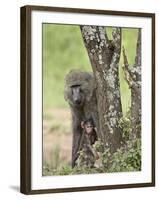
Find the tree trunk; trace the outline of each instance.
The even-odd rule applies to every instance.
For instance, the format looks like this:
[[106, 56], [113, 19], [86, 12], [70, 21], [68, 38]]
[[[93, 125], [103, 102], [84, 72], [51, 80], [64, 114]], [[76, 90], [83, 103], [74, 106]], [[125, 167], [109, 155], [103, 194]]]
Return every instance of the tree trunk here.
[[138, 30], [138, 35], [136, 51], [135, 64], [131, 67], [129, 66], [127, 58], [124, 47], [123, 48], [123, 52], [124, 64], [123, 68], [125, 75], [125, 77], [128, 83], [131, 90], [131, 121], [132, 129], [130, 137], [133, 138], [142, 136], [141, 135], [141, 29]]
[[92, 67], [96, 81], [97, 87], [97, 104], [99, 116], [99, 130], [101, 134], [101, 138], [105, 145], [105, 146], [109, 148], [112, 153], [121, 145], [122, 134], [121, 136], [121, 131], [118, 125], [119, 120], [122, 116], [122, 111], [120, 90], [119, 77], [119, 63], [121, 47], [121, 28], [114, 28], [112, 34], [114, 40], [109, 40], [104, 27], [100, 26], [81, 26], [81, 30], [85, 46], [87, 50]]

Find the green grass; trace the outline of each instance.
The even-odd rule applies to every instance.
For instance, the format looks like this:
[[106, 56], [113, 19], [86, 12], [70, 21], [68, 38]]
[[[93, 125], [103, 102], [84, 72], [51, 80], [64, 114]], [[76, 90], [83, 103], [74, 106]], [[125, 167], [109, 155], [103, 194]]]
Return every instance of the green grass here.
[[[67, 107], [69, 105], [65, 101], [63, 96], [64, 86], [64, 79], [66, 74], [72, 69], [79, 68], [83, 70], [92, 71], [90, 63], [82, 38], [79, 26], [61, 25], [47, 24], [43, 24], [43, 101], [44, 109], [49, 108]], [[123, 29], [122, 34], [122, 45], [124, 45], [127, 53], [130, 65], [131, 63], [132, 65], [135, 57], [136, 42], [137, 38], [137, 29]], [[123, 62], [121, 55], [120, 66], [120, 71], [119, 69], [120, 76], [121, 92], [123, 112], [125, 113], [130, 105], [130, 91], [126, 82], [124, 79], [123, 73], [121, 67]], [[108, 28], [108, 35], [111, 36], [111, 28]]]

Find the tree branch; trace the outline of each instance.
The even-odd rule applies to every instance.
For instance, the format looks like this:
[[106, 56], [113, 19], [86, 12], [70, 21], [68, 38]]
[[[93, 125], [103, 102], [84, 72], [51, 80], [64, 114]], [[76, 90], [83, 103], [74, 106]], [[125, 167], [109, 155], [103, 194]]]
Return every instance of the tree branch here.
[[112, 34], [113, 40], [112, 42], [114, 47], [114, 51], [112, 59], [111, 64], [115, 64], [119, 63], [121, 50], [121, 28], [117, 27], [115, 28], [113, 28]]
[[106, 29], [107, 30], [105, 27], [105, 34], [106, 42], [109, 43], [109, 38], [108, 37]]
[[128, 83], [129, 87], [132, 88], [134, 83], [131, 76], [131, 72], [129, 68], [129, 65], [128, 60], [126, 55], [124, 45], [122, 49], [123, 57], [124, 65], [122, 67], [124, 72], [125, 78]]
[[138, 37], [137, 41], [136, 50], [135, 65], [137, 66], [141, 66], [141, 29], [138, 29]]
[[[109, 48], [110, 44], [110, 40], [109, 40], [105, 30], [105, 27], [101, 26], [89, 26], [81, 25], [80, 27], [81, 31], [84, 41], [85, 45], [89, 52], [88, 53], [92, 65], [96, 67], [97, 67], [99, 62], [100, 66], [99, 65], [98, 70], [100, 70], [99, 67], [101, 68], [103, 64], [111, 65], [110, 64], [110, 63], [112, 59], [112, 49]], [[92, 63], [92, 59], [93, 57], [93, 61]]]

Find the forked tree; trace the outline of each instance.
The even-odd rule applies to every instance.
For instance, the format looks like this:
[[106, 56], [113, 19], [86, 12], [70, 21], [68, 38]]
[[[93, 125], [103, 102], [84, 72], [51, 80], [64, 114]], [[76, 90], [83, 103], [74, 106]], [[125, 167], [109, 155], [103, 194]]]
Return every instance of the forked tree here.
[[136, 48], [136, 55], [134, 65], [132, 66], [129, 65], [125, 50], [123, 46], [123, 58], [124, 62], [123, 69], [125, 74], [125, 78], [131, 90], [131, 123], [132, 129], [130, 137], [132, 138], [141, 137], [141, 29], [139, 29], [138, 32], [138, 36]]
[[120, 147], [122, 139], [122, 133], [120, 128], [118, 125], [119, 121], [122, 116], [122, 110], [120, 89], [119, 74], [119, 64], [121, 49], [121, 28], [113, 28], [112, 35], [112, 40], [109, 39], [106, 32], [106, 28], [102, 26], [82, 26], [80, 27], [85, 46], [87, 50], [96, 81], [97, 93], [97, 99], [99, 118], [99, 127], [101, 135], [101, 140], [104, 142], [105, 146], [109, 148], [111, 152], [115, 151]]

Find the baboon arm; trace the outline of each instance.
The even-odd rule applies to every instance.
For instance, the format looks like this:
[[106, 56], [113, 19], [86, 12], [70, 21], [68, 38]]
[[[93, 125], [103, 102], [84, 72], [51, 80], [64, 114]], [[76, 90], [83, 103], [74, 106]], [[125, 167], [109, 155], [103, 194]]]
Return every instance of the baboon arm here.
[[83, 147], [83, 145], [85, 134], [83, 131], [80, 141], [78, 151], [80, 151]]
[[78, 115], [75, 115], [75, 112], [72, 112], [72, 116], [73, 128], [73, 134], [72, 149], [72, 167], [76, 166], [75, 165], [75, 162], [78, 157], [79, 146], [80, 144], [82, 134], [81, 121], [83, 120], [77, 117], [79, 115], [76, 113]]

